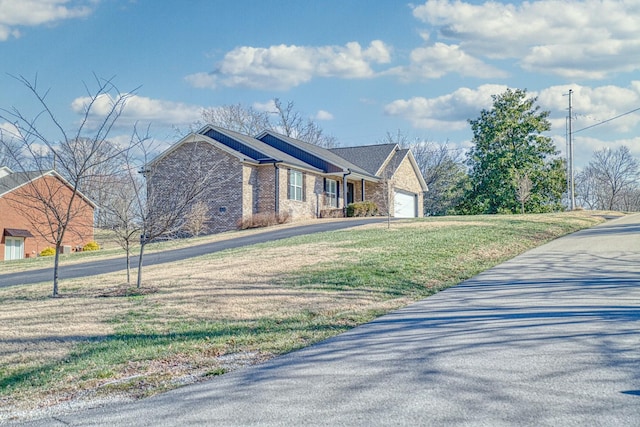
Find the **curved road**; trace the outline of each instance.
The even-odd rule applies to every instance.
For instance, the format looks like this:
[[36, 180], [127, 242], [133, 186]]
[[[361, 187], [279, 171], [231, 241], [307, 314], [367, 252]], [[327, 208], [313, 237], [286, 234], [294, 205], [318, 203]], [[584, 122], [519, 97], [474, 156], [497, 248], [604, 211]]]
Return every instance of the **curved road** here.
[[[225, 240], [183, 248], [145, 254], [143, 263], [145, 267], [199, 256], [214, 252], [302, 235], [348, 228], [376, 222], [385, 222], [387, 218], [358, 218], [336, 221], [320, 221], [307, 225], [285, 227], [239, 237], [234, 237]], [[59, 279], [68, 279], [108, 273], [124, 270], [126, 267], [125, 256], [106, 260], [90, 261], [85, 263], [66, 265], [62, 262], [59, 268]], [[0, 287], [39, 283], [52, 280], [52, 268], [5, 274], [0, 274]], [[132, 266], [137, 265], [137, 257], [132, 257]]]
[[113, 405], [37, 421], [31, 425], [177, 426], [182, 425], [266, 426], [331, 425], [370, 426], [404, 425], [525, 426], [640, 426], [640, 215], [633, 215], [562, 238], [524, 254], [441, 293], [314, 346], [200, 383], [129, 404]]

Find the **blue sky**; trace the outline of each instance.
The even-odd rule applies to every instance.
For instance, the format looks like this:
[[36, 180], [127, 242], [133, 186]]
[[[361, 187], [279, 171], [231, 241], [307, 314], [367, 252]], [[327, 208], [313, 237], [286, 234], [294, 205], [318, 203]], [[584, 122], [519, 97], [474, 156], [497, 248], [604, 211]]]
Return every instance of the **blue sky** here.
[[[294, 102], [297, 110], [314, 119], [343, 146], [372, 144], [399, 130], [411, 138], [449, 143], [453, 148], [467, 148], [472, 135], [467, 121], [491, 106], [491, 95], [503, 92], [507, 87], [527, 89], [543, 109], [551, 111], [552, 135], [560, 150], [564, 151], [569, 88], [573, 90], [574, 131], [640, 108], [640, 2], [634, 0], [465, 1], [435, 0], [411, 2], [389, 0], [370, 2], [359, 0], [291, 1], [261, 0], [210, 1], [202, 0], [0, 0], [0, 108], [17, 108], [29, 115], [37, 112], [34, 100], [12, 76], [38, 77], [39, 88], [49, 89], [48, 101], [63, 124], [71, 129], [80, 117], [77, 109], [86, 93], [85, 84], [94, 89], [93, 76], [111, 78], [122, 94], [137, 88], [111, 138], [128, 138], [133, 123], [150, 124], [152, 137], [166, 145], [176, 140], [175, 128], [185, 129], [199, 118], [201, 109], [239, 103], [266, 110], [274, 97]], [[640, 157], [640, 111], [575, 134], [576, 164], [584, 164], [595, 149], [625, 145]], [[0, 128], [11, 130], [11, 124], [0, 121]]]

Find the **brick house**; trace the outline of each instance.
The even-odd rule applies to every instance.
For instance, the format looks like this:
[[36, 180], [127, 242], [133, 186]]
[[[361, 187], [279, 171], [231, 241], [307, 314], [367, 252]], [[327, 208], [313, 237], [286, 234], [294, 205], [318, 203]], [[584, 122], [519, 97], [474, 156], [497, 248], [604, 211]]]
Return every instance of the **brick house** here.
[[[147, 165], [148, 174], [147, 181], [150, 189], [167, 193], [179, 191], [177, 183], [207, 175], [207, 187], [198, 198], [207, 202], [209, 209], [208, 232], [220, 232], [238, 228], [240, 222], [256, 215], [285, 215], [292, 219], [317, 218], [332, 212], [340, 212], [349, 203], [366, 200], [374, 200], [381, 209], [381, 213], [387, 214], [383, 195], [388, 191], [392, 198], [389, 204], [392, 216], [422, 216], [423, 193], [428, 188], [411, 153], [392, 144], [358, 147], [377, 161], [362, 162], [360, 157], [339, 149], [330, 150], [266, 130], [255, 138], [218, 127], [208, 125], [178, 141]], [[411, 207], [403, 206], [409, 202]]]
[[[72, 190], [67, 181], [55, 171], [37, 172], [14, 172], [6, 167], [0, 167], [0, 230], [2, 234], [0, 241], [0, 261], [5, 261], [37, 256], [44, 248], [52, 247], [52, 230], [57, 223], [50, 212], [46, 213], [44, 206], [36, 194], [46, 194], [50, 205], [64, 206], [69, 203]], [[67, 228], [63, 242], [63, 248], [67, 249], [81, 246], [94, 239], [93, 228], [93, 218], [95, 205], [80, 193], [72, 205], [72, 218]]]

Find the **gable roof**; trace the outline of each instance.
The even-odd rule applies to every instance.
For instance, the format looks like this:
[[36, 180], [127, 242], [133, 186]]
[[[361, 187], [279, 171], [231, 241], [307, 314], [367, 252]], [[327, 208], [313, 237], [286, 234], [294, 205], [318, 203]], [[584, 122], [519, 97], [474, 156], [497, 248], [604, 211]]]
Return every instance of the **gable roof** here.
[[48, 172], [35, 171], [15, 172], [12, 171], [8, 174], [0, 177], [0, 197], [19, 188], [28, 183], [44, 175]]
[[363, 179], [377, 181], [378, 177], [374, 174], [328, 149], [277, 133], [273, 131], [267, 130], [257, 136], [258, 139], [278, 150], [300, 159], [328, 173], [339, 174], [350, 174]]
[[198, 134], [207, 136], [223, 144], [228, 147], [241, 153], [255, 162], [260, 163], [285, 163], [292, 166], [296, 166], [320, 172], [321, 170], [300, 159], [278, 150], [258, 139], [233, 131], [210, 125], [207, 125], [197, 132]]
[[287, 165], [315, 172], [321, 173], [321, 170], [294, 157], [275, 149], [261, 141], [246, 135], [233, 131], [211, 125], [206, 125], [196, 132], [187, 135], [152, 160], [149, 165], [155, 164], [176, 150], [181, 146], [187, 143], [200, 141], [210, 144], [223, 151], [237, 158], [241, 162], [245, 162], [258, 165], [263, 164], [283, 163]]
[[[10, 173], [6, 175], [0, 176], [0, 197], [16, 190], [21, 187], [42, 177], [46, 176], [50, 176], [54, 177], [60, 181], [66, 186], [72, 189], [73, 187], [66, 179], [53, 169], [45, 171], [33, 171], [13, 172], [10, 168], [2, 167], [4, 171], [10, 171]], [[78, 190], [77, 195], [94, 209], [97, 207], [95, 203]]]
[[397, 144], [378, 144], [376, 145], [359, 146], [355, 147], [333, 148], [329, 150], [335, 154], [357, 165], [372, 174], [379, 176], [382, 168], [393, 153], [396, 150]]

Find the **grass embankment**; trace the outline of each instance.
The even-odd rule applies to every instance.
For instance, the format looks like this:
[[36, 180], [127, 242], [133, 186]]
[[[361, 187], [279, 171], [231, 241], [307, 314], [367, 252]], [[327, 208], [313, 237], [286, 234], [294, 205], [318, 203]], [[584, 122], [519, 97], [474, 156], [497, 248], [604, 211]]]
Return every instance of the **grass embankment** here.
[[124, 272], [60, 282], [61, 299], [49, 298], [50, 284], [0, 289], [0, 420], [32, 407], [110, 396], [142, 397], [222, 373], [239, 365], [252, 363], [314, 343], [455, 284], [520, 253], [552, 239], [603, 221], [590, 212], [541, 215], [457, 217], [433, 218], [387, 224], [374, 224], [354, 229], [300, 237], [233, 250], [166, 265], [147, 267], [142, 293], [132, 294], [122, 285]]

